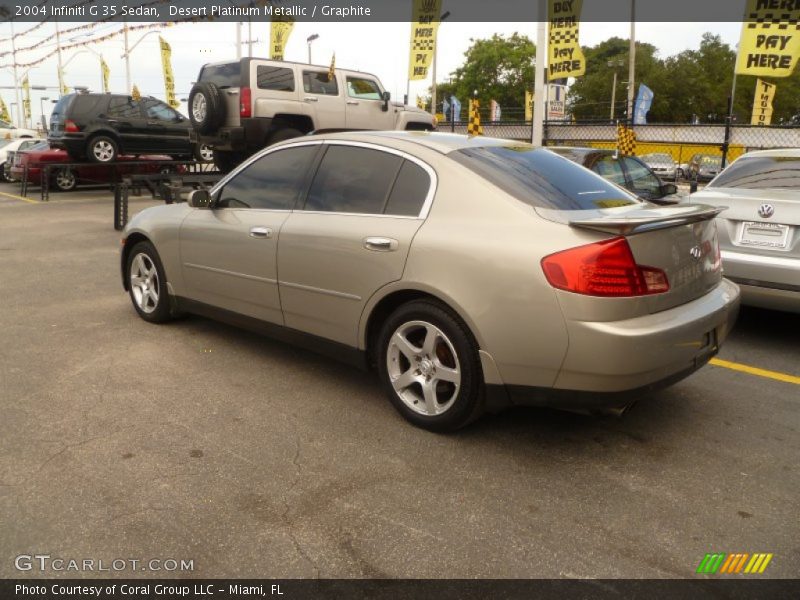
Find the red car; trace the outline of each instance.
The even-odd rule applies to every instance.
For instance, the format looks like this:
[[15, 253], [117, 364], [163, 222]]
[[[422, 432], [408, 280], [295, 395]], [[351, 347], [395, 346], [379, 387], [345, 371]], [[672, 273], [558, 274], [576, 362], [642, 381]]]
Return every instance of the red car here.
[[[116, 162], [107, 166], [99, 164], [90, 164], [74, 167], [50, 168], [51, 179], [50, 184], [60, 191], [71, 191], [81, 183], [96, 184], [114, 183], [116, 170], [117, 175], [141, 174], [165, 172], [182, 172], [186, 169], [181, 165], [144, 164], [125, 164], [126, 162], [163, 161], [171, 160], [169, 156], [155, 155], [140, 156], [130, 155], [121, 155]], [[46, 141], [25, 151], [19, 152], [14, 155], [10, 173], [14, 179], [22, 181], [25, 165], [28, 164], [28, 183], [36, 186], [41, 182], [42, 164], [65, 163], [74, 162], [63, 149], [50, 148]]]

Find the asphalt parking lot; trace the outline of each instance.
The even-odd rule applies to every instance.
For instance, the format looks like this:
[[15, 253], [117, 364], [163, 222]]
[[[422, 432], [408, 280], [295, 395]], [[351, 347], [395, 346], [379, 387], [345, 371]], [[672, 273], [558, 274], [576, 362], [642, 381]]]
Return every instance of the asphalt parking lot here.
[[[775, 554], [763, 577], [796, 577], [800, 569], [800, 434], [800, 315], [746, 309], [719, 359], [685, 381], [641, 401], [621, 418], [601, 418], [524, 408], [485, 418], [455, 435], [436, 435], [411, 427], [389, 406], [372, 375], [234, 328], [193, 316], [161, 327], [139, 320], [121, 286], [118, 264], [119, 233], [113, 230], [111, 196], [103, 191], [52, 194], [49, 204], [17, 199], [18, 187], [0, 185], [0, 523], [0, 578], [77, 575], [55, 571], [18, 571], [14, 557], [36, 553], [77, 560], [193, 560], [192, 572], [125, 570], [126, 576], [504, 578], [587, 577], [692, 578], [705, 552], [766, 552]], [[155, 203], [148, 198], [132, 198], [131, 214]]]

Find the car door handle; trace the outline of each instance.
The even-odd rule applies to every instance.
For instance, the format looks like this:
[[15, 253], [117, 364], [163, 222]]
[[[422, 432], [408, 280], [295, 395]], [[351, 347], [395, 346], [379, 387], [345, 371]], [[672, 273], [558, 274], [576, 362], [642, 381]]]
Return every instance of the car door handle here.
[[[106, 122], [110, 124], [114, 124], [118, 123], [118, 120], [114, 119], [107, 119]], [[60, 121], [56, 121], [57, 124]]]
[[147, 121], [146, 125], [147, 124], [149, 126], [154, 126], [159, 125], [159, 122], [155, 121]]
[[309, 102], [318, 102], [318, 98], [317, 97], [313, 97], [307, 96], [309, 97], [304, 97], [304, 101]]
[[252, 227], [249, 233], [250, 237], [265, 239], [268, 239], [272, 237], [272, 229], [267, 227]]
[[359, 102], [357, 101], [347, 101], [346, 104], [349, 105], [359, 105]]
[[363, 245], [365, 249], [375, 251], [384, 251], [382, 252], [395, 251], [398, 247], [398, 241], [394, 239], [382, 237], [368, 237], [363, 239]]

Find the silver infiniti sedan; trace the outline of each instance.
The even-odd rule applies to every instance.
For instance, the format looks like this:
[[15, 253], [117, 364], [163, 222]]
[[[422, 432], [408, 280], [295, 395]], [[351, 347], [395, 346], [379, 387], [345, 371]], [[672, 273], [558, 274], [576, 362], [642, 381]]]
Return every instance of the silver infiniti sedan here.
[[703, 190], [690, 196], [689, 202], [706, 205], [725, 206], [729, 207], [718, 219], [723, 266], [726, 276], [739, 284], [742, 290], [742, 303], [750, 305], [800, 313], [800, 148], [749, 152], [735, 161]]
[[160, 323], [182, 312], [196, 313], [251, 328], [376, 370], [390, 400], [405, 418], [421, 427], [441, 432], [462, 427], [485, 411], [523, 404], [592, 411], [623, 410], [644, 392], [676, 382], [704, 365], [718, 350], [736, 320], [739, 288], [722, 277], [715, 219], [721, 209], [700, 205], [659, 207], [641, 201], [587, 169], [549, 151], [507, 140], [421, 132], [353, 132], [300, 138], [271, 146], [249, 159], [209, 191], [193, 191], [188, 202], [149, 208], [136, 215], [125, 229], [121, 256], [122, 280], [137, 312], [145, 321]]

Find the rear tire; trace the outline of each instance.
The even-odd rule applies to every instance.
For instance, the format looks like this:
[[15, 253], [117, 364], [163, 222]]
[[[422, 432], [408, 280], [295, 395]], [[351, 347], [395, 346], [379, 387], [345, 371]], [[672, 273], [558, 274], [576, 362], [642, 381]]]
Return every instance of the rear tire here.
[[87, 156], [89, 161], [97, 163], [110, 163], [117, 159], [118, 151], [118, 147], [116, 141], [109, 137], [104, 135], [99, 135], [91, 138], [87, 145]]
[[243, 154], [237, 152], [214, 150], [213, 153], [213, 162], [220, 171], [224, 173], [228, 173], [231, 171], [243, 161], [245, 157]]
[[279, 129], [271, 134], [268, 139], [267, 145], [271, 145], [287, 140], [303, 136], [303, 132], [296, 129], [287, 127], [285, 128]]
[[417, 300], [400, 306], [384, 323], [379, 335], [376, 349], [379, 377], [390, 400], [403, 417], [416, 426], [435, 432], [447, 432], [463, 427], [479, 417], [484, 410], [485, 392], [477, 344], [468, 328], [451, 310], [435, 301]]
[[136, 311], [143, 320], [153, 323], [162, 323], [171, 319], [170, 300], [168, 294], [166, 276], [159, 256], [153, 245], [146, 240], [138, 243], [133, 247], [128, 255], [125, 274], [131, 300]]
[[207, 82], [198, 82], [193, 87], [190, 93], [188, 103], [188, 109], [190, 121], [193, 127], [202, 134], [212, 134], [224, 120], [226, 107], [220, 90], [215, 84]]

